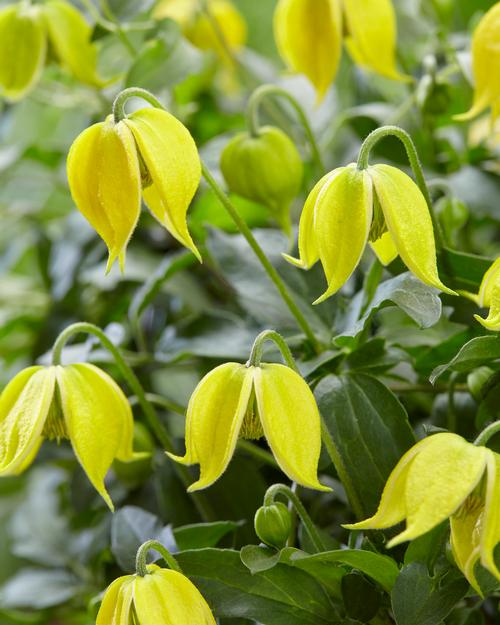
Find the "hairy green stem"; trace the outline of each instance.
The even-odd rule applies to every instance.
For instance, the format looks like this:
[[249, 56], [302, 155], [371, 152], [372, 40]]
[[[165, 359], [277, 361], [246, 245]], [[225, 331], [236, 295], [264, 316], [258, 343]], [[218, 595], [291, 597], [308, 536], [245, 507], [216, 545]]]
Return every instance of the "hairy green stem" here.
[[265, 341], [272, 341], [276, 344], [282, 355], [286, 363], [291, 369], [300, 374], [299, 370], [296, 364], [290, 349], [283, 338], [278, 332], [271, 330], [265, 330], [258, 335], [255, 339], [247, 365], [248, 366], [260, 366], [264, 348]]
[[496, 434], [500, 431], [500, 420], [494, 422], [485, 428], [478, 436], [473, 443], [478, 446], [483, 446]]
[[326, 548], [311, 518], [297, 495], [287, 486], [283, 484], [274, 484], [265, 493], [263, 504], [265, 506], [269, 506], [273, 504], [277, 496], [284, 496], [290, 501], [301, 520], [305, 528], [314, 547], [317, 552], [326, 551]]
[[[70, 325], [61, 332], [54, 344], [52, 354], [52, 363], [58, 366], [61, 362], [62, 351], [66, 343], [77, 334], [83, 333], [95, 336], [100, 342], [112, 355], [125, 380], [136, 397], [151, 430], [159, 442], [166, 451], [173, 452], [174, 448], [170, 435], [162, 423], [152, 404], [148, 399], [140, 381], [119, 350], [99, 327], [87, 322], [81, 322]], [[197, 493], [192, 493], [193, 500], [203, 520], [214, 520], [214, 515], [205, 497]], [[192, 481], [190, 474], [186, 467], [175, 463], [175, 469], [182, 483], [187, 487]]]
[[164, 109], [164, 107], [160, 101], [152, 94], [148, 91], [144, 89], [135, 87], [131, 87], [125, 89], [118, 94], [113, 103], [112, 112], [115, 123], [118, 123], [125, 118], [126, 118], [125, 105], [128, 100], [133, 97], [141, 98], [156, 108]]
[[309, 142], [313, 158], [318, 169], [323, 175], [325, 168], [318, 144], [307, 117], [304, 111], [298, 102], [289, 92], [282, 88], [274, 85], [262, 85], [253, 92], [248, 102], [247, 111], [247, 116], [249, 128], [252, 136], [258, 136], [260, 131], [259, 112], [259, 108], [262, 101], [269, 96], [276, 96], [284, 98], [290, 103], [296, 112], [304, 129]]
[[137, 575], [144, 577], [149, 574], [147, 567], [147, 556], [149, 551], [152, 550], [159, 552], [167, 564], [169, 568], [177, 572], [182, 573], [182, 571], [176, 560], [164, 545], [158, 541], [154, 540], [148, 540], [139, 547], [136, 557], [136, 571]]

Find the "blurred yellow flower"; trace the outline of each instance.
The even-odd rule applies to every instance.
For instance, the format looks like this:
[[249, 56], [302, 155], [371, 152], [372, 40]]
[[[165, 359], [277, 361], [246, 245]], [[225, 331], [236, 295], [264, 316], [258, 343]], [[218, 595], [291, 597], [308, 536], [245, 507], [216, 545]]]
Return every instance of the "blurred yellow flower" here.
[[183, 245], [192, 251], [201, 260], [200, 255], [188, 231], [186, 214], [201, 179], [201, 165], [197, 149], [193, 139], [184, 125], [168, 112], [158, 108], [141, 108], [117, 123], [109, 115], [105, 122], [96, 123], [82, 132], [71, 146], [67, 162], [67, 172], [70, 189], [76, 205], [105, 242], [109, 251], [107, 272], [118, 258], [123, 271], [127, 244], [138, 222], [141, 205], [141, 194], [154, 217]]
[[96, 621], [96, 625], [128, 624], [147, 625], [216, 625], [216, 622], [205, 599], [188, 578], [180, 572], [161, 568], [155, 565], [148, 565], [146, 575], [129, 575], [118, 578], [106, 590]]
[[475, 302], [480, 307], [490, 308], [489, 313], [487, 318], [483, 318], [476, 314], [474, 316], [476, 320], [489, 330], [496, 331], [500, 331], [500, 258], [497, 258], [484, 275], [477, 295], [469, 293], [461, 293]]
[[319, 259], [323, 266], [328, 284], [327, 291], [314, 303], [320, 303], [338, 291], [350, 277], [360, 261], [368, 240], [381, 261], [386, 264], [399, 255], [408, 268], [423, 282], [448, 293], [454, 293], [441, 282], [438, 275], [433, 225], [427, 204], [419, 188], [409, 176], [395, 167], [383, 164], [370, 166], [362, 171], [353, 164], [333, 170], [320, 180], [308, 196], [300, 218], [298, 243], [300, 259], [284, 255], [289, 262], [303, 269], [309, 269]]
[[208, 487], [220, 477], [227, 467], [233, 454], [239, 437], [247, 439], [258, 439], [265, 436], [281, 469], [289, 478], [306, 487], [322, 490], [330, 490], [320, 484], [317, 477], [317, 469], [321, 447], [320, 415], [312, 392], [301, 376], [287, 366], [279, 364], [266, 364], [251, 366], [230, 362], [217, 367], [202, 379], [191, 396], [186, 417], [186, 453], [184, 457], [168, 454], [172, 459], [187, 465], [200, 463], [200, 479], [189, 487], [190, 492]]
[[391, 0], [279, 0], [274, 17], [274, 29], [276, 43], [281, 56], [292, 70], [306, 75], [316, 89], [319, 101], [322, 99], [336, 75], [341, 57], [343, 40], [355, 62], [391, 79], [402, 80], [407, 78], [399, 73], [396, 66], [396, 20]]
[[97, 73], [97, 50], [91, 40], [92, 29], [74, 6], [62, 0], [49, 0], [43, 4], [32, 6], [28, 3], [16, 3], [0, 10], [0, 89], [3, 96], [14, 101], [22, 98], [36, 85], [45, 64], [49, 44], [58, 62], [77, 79], [85, 83], [102, 87], [104, 83]]
[[471, 109], [464, 114], [456, 116], [456, 119], [463, 120], [471, 119], [488, 108], [491, 108], [493, 121], [500, 116], [500, 20], [500, 2], [497, 2], [484, 16], [480, 21], [473, 35], [472, 42], [472, 65], [474, 81], [474, 96]]
[[406, 529], [388, 542], [388, 548], [419, 537], [449, 518], [451, 523], [451, 546], [457, 564], [472, 585], [480, 592], [474, 573], [474, 567], [478, 560], [500, 581], [500, 573], [494, 561], [494, 550], [500, 539], [500, 456], [486, 447], [472, 445], [456, 434], [448, 433], [439, 433], [428, 437], [413, 446], [400, 460], [389, 477], [383, 492], [378, 510], [374, 516], [361, 522], [343, 526], [349, 529], [386, 529], [406, 520]]
[[91, 364], [83, 363], [64, 366], [34, 366], [25, 369], [15, 376], [0, 395], [0, 476], [15, 475], [27, 468], [35, 458], [43, 439], [70, 440], [77, 458], [93, 485], [112, 510], [113, 505], [104, 485], [104, 477], [115, 458], [125, 461], [132, 460], [133, 417], [128, 401], [119, 386], [104, 371]]

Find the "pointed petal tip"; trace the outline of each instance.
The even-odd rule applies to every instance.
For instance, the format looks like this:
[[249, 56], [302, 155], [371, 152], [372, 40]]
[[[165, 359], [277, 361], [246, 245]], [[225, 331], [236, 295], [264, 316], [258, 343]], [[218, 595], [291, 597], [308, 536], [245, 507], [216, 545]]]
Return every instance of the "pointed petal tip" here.
[[322, 303], [335, 294], [339, 289], [336, 289], [332, 291], [329, 290], [331, 289], [327, 289], [323, 294], [312, 303], [313, 305], [317, 305], [321, 303]]
[[498, 324], [489, 322], [487, 318], [486, 319], [477, 314], [474, 314], [474, 318], [485, 328], [490, 331], [496, 332], [500, 331], [500, 325]]
[[282, 257], [288, 262], [298, 268], [305, 270], [309, 269], [309, 267], [300, 259], [298, 259], [288, 254], [284, 253], [281, 253]]
[[182, 464], [186, 466], [190, 466], [193, 464], [188, 457], [187, 452], [184, 456], [180, 456], [175, 454], [171, 452], [166, 451], [165, 454], [172, 460], [178, 463]]

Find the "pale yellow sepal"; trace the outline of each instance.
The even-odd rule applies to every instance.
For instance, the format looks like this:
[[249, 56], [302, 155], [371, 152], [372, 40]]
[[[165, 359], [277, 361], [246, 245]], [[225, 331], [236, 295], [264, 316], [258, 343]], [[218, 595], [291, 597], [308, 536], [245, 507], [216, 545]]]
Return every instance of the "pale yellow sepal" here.
[[495, 561], [494, 554], [495, 548], [500, 541], [500, 455], [487, 449], [487, 469], [486, 490], [480, 540], [480, 560], [482, 565], [500, 581], [500, 572]]
[[499, 103], [500, 99], [500, 73], [498, 69], [500, 65], [500, 47], [498, 43], [500, 39], [500, 3], [497, 2], [483, 17], [476, 28], [472, 38], [472, 65], [474, 80], [474, 96], [472, 106], [468, 112], [456, 116], [455, 119], [462, 120], [472, 119], [491, 106], [493, 122], [500, 113]]
[[158, 219], [177, 240], [192, 251], [201, 262], [201, 257], [188, 231], [186, 215], [191, 201], [199, 185], [201, 178], [201, 164], [196, 145], [187, 128], [171, 114], [158, 108], [143, 108], [133, 113], [122, 122], [132, 133], [149, 174], [152, 180], [152, 184], [144, 188], [144, 198], [153, 215]]
[[92, 29], [78, 10], [66, 1], [62, 0], [47, 0], [43, 5], [43, 12], [51, 44], [62, 66], [66, 68], [75, 78], [87, 84], [101, 87], [106, 83], [99, 76], [97, 72], [97, 49], [91, 41]]
[[18, 3], [0, 10], [0, 91], [3, 96], [12, 101], [20, 100], [33, 88], [39, 78], [45, 64], [47, 45], [46, 33], [40, 8], [36, 6], [28, 6]]
[[460, 293], [464, 296], [473, 301], [480, 307], [489, 307], [489, 313], [486, 319], [478, 315], [474, 315], [475, 319], [487, 329], [493, 331], [500, 331], [500, 258], [497, 258], [485, 273], [482, 279], [478, 294], [476, 295], [469, 293]]
[[450, 294], [457, 295], [454, 291], [445, 286], [441, 281], [438, 274], [434, 234], [432, 221], [426, 201], [416, 183], [406, 174], [397, 168], [383, 164], [378, 164], [368, 168], [386, 223], [389, 232], [400, 257], [411, 272], [427, 285], [432, 286]]
[[387, 230], [380, 238], [375, 241], [370, 243], [370, 246], [376, 255], [378, 259], [385, 267], [396, 259], [398, 255], [397, 248], [391, 235]]
[[472, 587], [481, 595], [482, 593], [481, 589], [475, 575], [475, 566], [480, 558], [480, 533], [483, 510], [482, 506], [466, 504], [455, 514], [450, 517], [450, 543], [454, 559], [456, 563]]
[[310, 81], [316, 89], [318, 101], [322, 100], [336, 75], [341, 56], [342, 44], [342, 16], [341, 3], [337, 0], [279, 0], [274, 16], [274, 30], [276, 43], [281, 56], [292, 70], [304, 74]]
[[186, 25], [196, 12], [199, 6], [199, 0], [160, 0], [155, 7], [152, 14], [153, 18], [158, 20], [168, 18], [177, 22], [182, 26]]
[[122, 122], [115, 124], [111, 116], [104, 122], [95, 124], [83, 131], [72, 144], [67, 158], [67, 175], [72, 196], [78, 208], [105, 242], [109, 250], [108, 271], [118, 257], [123, 271], [127, 244], [136, 226], [139, 217], [141, 204], [141, 174], [135, 141], [130, 129]]

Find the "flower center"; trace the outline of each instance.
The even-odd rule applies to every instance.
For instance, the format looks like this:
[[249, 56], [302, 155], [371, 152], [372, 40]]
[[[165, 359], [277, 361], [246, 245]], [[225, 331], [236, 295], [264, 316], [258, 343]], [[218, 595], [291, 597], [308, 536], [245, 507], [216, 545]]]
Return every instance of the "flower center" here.
[[57, 386], [56, 386], [47, 418], [42, 432], [42, 436], [50, 440], [56, 440], [59, 442], [60, 440], [69, 438], [62, 410], [59, 390]]
[[251, 440], [257, 440], [263, 437], [264, 433], [259, 415], [255, 398], [255, 393], [253, 389], [252, 392], [239, 434], [240, 438]]
[[370, 242], [374, 242], [380, 238], [387, 231], [387, 227], [383, 213], [380, 203], [376, 194], [374, 194], [373, 203], [373, 217], [368, 238]]

